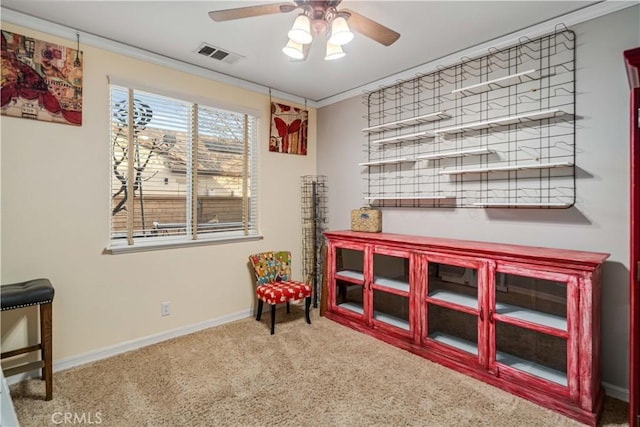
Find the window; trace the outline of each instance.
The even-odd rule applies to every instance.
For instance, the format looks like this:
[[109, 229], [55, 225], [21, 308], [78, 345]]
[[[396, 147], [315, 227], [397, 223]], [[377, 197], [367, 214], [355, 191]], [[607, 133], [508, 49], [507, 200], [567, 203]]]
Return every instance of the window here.
[[257, 235], [257, 201], [255, 163], [257, 117], [251, 115], [214, 108], [112, 84], [110, 88], [111, 196], [111, 250], [126, 248], [172, 245], [195, 241], [205, 242], [220, 241]]

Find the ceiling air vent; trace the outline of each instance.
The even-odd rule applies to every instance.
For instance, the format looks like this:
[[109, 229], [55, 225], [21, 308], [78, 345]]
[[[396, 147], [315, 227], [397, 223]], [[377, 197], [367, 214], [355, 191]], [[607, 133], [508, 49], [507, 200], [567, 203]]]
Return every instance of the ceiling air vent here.
[[233, 53], [215, 46], [206, 43], [202, 43], [196, 51], [197, 53], [214, 59], [223, 62], [227, 63], [232, 64], [245, 57], [238, 54]]

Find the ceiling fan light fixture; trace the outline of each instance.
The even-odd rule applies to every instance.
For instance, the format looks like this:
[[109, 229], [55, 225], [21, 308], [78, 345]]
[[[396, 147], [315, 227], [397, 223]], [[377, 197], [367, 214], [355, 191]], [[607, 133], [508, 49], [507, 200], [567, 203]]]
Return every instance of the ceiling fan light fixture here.
[[301, 44], [310, 44], [313, 38], [311, 32], [310, 25], [310, 21], [308, 17], [304, 14], [300, 14], [296, 19], [291, 29], [288, 33], [288, 37], [295, 42]]
[[345, 56], [345, 53], [340, 45], [333, 44], [329, 41], [326, 46], [326, 55], [324, 59], [327, 60], [333, 60], [341, 58]]
[[303, 59], [304, 57], [303, 48], [302, 44], [290, 39], [287, 44], [282, 50], [286, 55], [294, 59]]
[[332, 21], [331, 30], [331, 37], [329, 38], [329, 42], [334, 45], [343, 45], [349, 42], [354, 38], [354, 34], [350, 30], [348, 26], [347, 21], [344, 17], [338, 16]]

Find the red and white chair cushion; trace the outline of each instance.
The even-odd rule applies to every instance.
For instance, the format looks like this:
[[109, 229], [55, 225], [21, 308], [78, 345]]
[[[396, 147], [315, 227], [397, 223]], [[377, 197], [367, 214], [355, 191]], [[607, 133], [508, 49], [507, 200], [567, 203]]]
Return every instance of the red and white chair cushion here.
[[274, 282], [258, 286], [257, 289], [257, 297], [268, 304], [277, 304], [294, 300], [298, 300], [312, 296], [312, 287], [302, 282], [294, 281], [281, 281], [279, 282]]

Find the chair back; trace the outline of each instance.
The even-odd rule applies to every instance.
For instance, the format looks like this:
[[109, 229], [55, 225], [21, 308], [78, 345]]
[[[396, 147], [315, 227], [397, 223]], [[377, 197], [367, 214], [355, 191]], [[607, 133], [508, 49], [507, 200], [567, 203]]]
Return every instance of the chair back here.
[[291, 274], [291, 253], [288, 251], [271, 251], [250, 255], [249, 259], [253, 267], [258, 286], [270, 283], [290, 280]]

